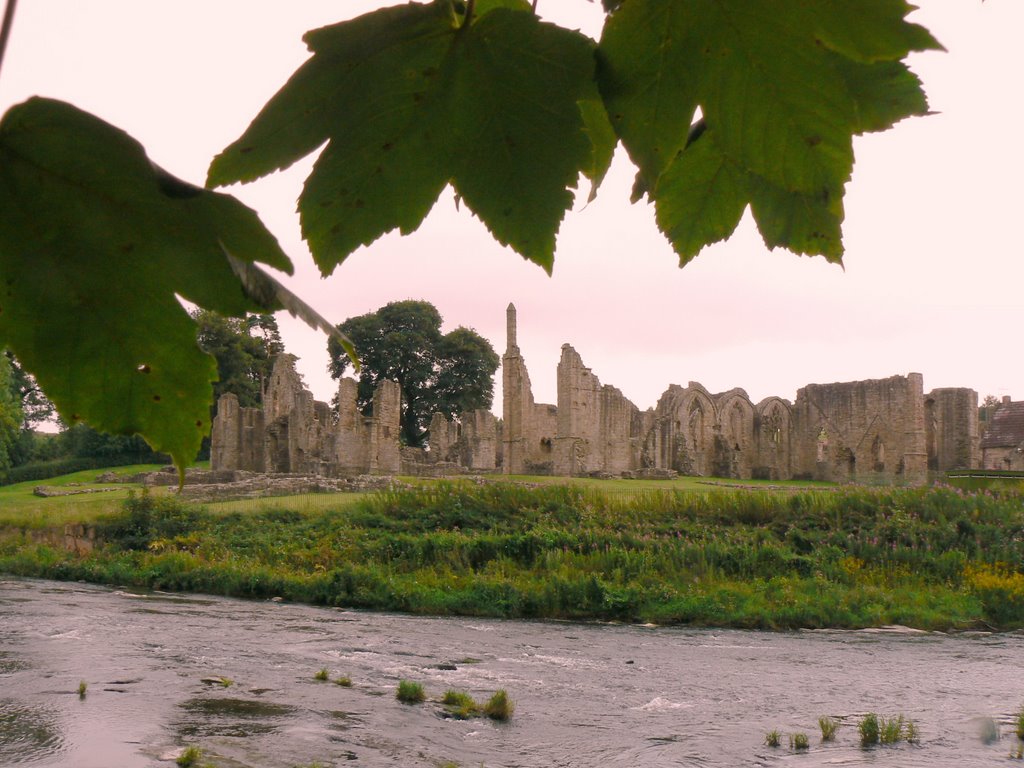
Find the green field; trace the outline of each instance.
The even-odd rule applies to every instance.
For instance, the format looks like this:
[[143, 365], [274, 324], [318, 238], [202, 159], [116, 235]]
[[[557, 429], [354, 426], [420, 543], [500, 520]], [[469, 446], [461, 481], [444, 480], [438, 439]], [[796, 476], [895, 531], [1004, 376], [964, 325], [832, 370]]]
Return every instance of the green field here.
[[[689, 478], [670, 482], [608, 481], [555, 482], [537, 478], [515, 478], [523, 482], [422, 481], [414, 488], [369, 494], [310, 495], [199, 505], [184, 504], [171, 494], [119, 490], [104, 498], [34, 499], [29, 488], [0, 489], [0, 572], [257, 598], [275, 597], [318, 604], [419, 613], [607, 620], [766, 628], [860, 627], [899, 624], [928, 629], [1024, 627], [1024, 506], [1021, 495], [951, 489], [865, 488], [784, 484], [726, 483]], [[94, 524], [102, 544], [93, 552], [76, 554], [48, 545], [38, 529], [61, 528], [66, 521]]]

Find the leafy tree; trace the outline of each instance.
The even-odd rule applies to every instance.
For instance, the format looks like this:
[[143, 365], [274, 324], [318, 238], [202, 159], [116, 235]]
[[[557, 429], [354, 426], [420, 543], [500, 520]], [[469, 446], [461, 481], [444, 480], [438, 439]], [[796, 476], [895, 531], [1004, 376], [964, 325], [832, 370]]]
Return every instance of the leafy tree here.
[[20, 402], [23, 417], [22, 430], [31, 430], [46, 422], [51, 421], [55, 415], [55, 409], [52, 403], [46, 396], [33, 375], [25, 369], [10, 352], [6, 354], [11, 367], [11, 385], [15, 395]]
[[[600, 41], [542, 21], [528, 0], [437, 0], [388, 7], [305, 35], [312, 56], [265, 106], [245, 132], [211, 162], [206, 184], [210, 188], [259, 178], [323, 147], [299, 202], [302, 230], [322, 273], [331, 273], [353, 250], [396, 228], [406, 235], [417, 228], [448, 184], [499, 241], [550, 272], [557, 232], [582, 174], [597, 188], [620, 140], [638, 169], [634, 197], [653, 200], [658, 225], [685, 264], [704, 246], [730, 236], [748, 205], [767, 245], [841, 260], [844, 187], [853, 169], [853, 137], [928, 111], [919, 82], [902, 61], [913, 51], [941, 48], [927, 30], [904, 19], [912, 8], [905, 0], [604, 0], [607, 17]], [[231, 197], [184, 183], [150, 163], [142, 146], [122, 131], [67, 103], [36, 97], [8, 110], [0, 124], [0, 338], [36, 376], [70, 424], [83, 420], [115, 433], [139, 433], [182, 465], [192, 457], [208, 427], [215, 361], [195, 347], [195, 327], [176, 298], [233, 317], [285, 307], [324, 328], [328, 325], [259, 268], [257, 262], [291, 272], [290, 262], [253, 212]], [[0, 41], [7, 40], [14, 0], [8, 0]]]
[[18, 445], [20, 428], [24, 417], [21, 408], [20, 399], [16, 397], [13, 382], [14, 377], [10, 360], [4, 355], [0, 353], [0, 471], [5, 470], [13, 466]]
[[[466, 410], [490, 407], [493, 397], [493, 377], [499, 363], [499, 358], [488, 341], [471, 329], [460, 327], [446, 334], [441, 333], [442, 317], [430, 302], [408, 300], [390, 303], [375, 312], [350, 318], [338, 327], [358, 347], [362, 364], [358, 387], [358, 405], [365, 414], [370, 412], [374, 390], [380, 381], [387, 379], [398, 383], [402, 393], [401, 427], [403, 443], [413, 446], [421, 446], [429, 436], [427, 427], [433, 413], [439, 412], [451, 418]], [[350, 361], [333, 337], [328, 343], [330, 374], [339, 379], [348, 369]]]
[[61, 452], [64, 456], [102, 460], [104, 464], [143, 463], [158, 463], [166, 461], [166, 455], [154, 452], [140, 436], [113, 435], [100, 432], [85, 424], [78, 424], [67, 428], [60, 434]]
[[273, 363], [273, 357], [284, 350], [275, 318], [268, 314], [255, 314], [240, 318], [224, 317], [208, 310], [198, 309], [193, 311], [192, 317], [199, 327], [198, 337], [200, 349], [216, 358], [219, 379], [214, 383], [214, 402], [224, 393], [234, 393], [243, 407], [254, 407], [260, 404], [264, 381], [269, 377]]

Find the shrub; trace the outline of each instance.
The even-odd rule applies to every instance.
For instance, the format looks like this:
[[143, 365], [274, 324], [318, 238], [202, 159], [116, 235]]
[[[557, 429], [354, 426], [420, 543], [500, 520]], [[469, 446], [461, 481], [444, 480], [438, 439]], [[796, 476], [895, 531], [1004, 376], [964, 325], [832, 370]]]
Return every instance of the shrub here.
[[862, 746], [870, 746], [879, 743], [879, 722], [876, 713], [867, 713], [860, 722], [858, 726]]
[[818, 718], [818, 724], [821, 731], [821, 739], [823, 742], [834, 741], [838, 725], [838, 721], [831, 717], [823, 716]]
[[514, 704], [504, 689], [500, 689], [494, 693], [485, 705], [483, 711], [486, 716], [492, 719], [500, 721], [505, 721], [509, 719], [513, 713], [514, 709]]
[[409, 704], [422, 703], [426, 698], [423, 686], [419, 683], [406, 680], [401, 680], [396, 691], [396, 698], [403, 703]]
[[764, 741], [765, 745], [771, 747], [779, 747], [781, 742], [781, 732], [777, 730], [771, 730], [766, 735]]

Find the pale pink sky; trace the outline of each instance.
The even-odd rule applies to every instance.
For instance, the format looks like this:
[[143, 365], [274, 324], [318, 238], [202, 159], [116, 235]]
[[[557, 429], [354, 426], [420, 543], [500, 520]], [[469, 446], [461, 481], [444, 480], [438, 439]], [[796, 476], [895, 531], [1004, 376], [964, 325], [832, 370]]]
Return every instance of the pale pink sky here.
[[[891, 131], [857, 140], [855, 173], [846, 194], [845, 271], [826, 262], [765, 249], [748, 217], [730, 242], [709, 248], [684, 270], [654, 225], [652, 207], [628, 203], [633, 170], [621, 149], [597, 201], [568, 214], [560, 234], [553, 278], [499, 245], [446, 192], [422, 228], [409, 237], [387, 236], [350, 257], [330, 278], [322, 281], [301, 239], [294, 204], [311, 163], [230, 191], [258, 210], [296, 264], [296, 276], [285, 282], [335, 324], [397, 299], [427, 299], [439, 307], [448, 327], [471, 326], [504, 352], [505, 308], [511, 300], [519, 310], [519, 340], [539, 402], [555, 402], [555, 370], [562, 342], [572, 343], [603, 383], [616, 385], [641, 408], [652, 406], [670, 383], [700, 382], [714, 392], [743, 386], [755, 401], [772, 394], [791, 399], [804, 383], [878, 378], [915, 371], [924, 373], [926, 389], [956, 385], [1023, 400], [1024, 254], [1019, 223], [1024, 202], [1024, 153], [1021, 149], [1024, 4], [1017, 0], [924, 0], [912, 19], [928, 27], [950, 52], [915, 55], [911, 61], [938, 115], [905, 121]], [[374, 1], [259, 3], [243, 1], [31, 0], [21, 3], [0, 80], [0, 111], [35, 94], [67, 100], [127, 130], [145, 145], [154, 161], [179, 177], [201, 185], [210, 158], [239, 135], [262, 105], [307, 57], [301, 33], [385, 5]], [[287, 316], [279, 317], [287, 348], [300, 357], [300, 371], [318, 399], [329, 399], [335, 387], [326, 372], [325, 339]], [[539, 0], [542, 16], [597, 36], [602, 18], [598, 5], [579, 0]]]

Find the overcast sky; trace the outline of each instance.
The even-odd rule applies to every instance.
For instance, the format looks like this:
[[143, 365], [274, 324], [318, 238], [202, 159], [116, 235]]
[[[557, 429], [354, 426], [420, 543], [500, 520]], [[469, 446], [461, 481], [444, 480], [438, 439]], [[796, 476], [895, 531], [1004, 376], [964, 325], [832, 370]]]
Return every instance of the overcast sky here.
[[[1019, 232], [1024, 198], [1024, 153], [1021, 149], [1024, 5], [1020, 0], [923, 0], [911, 19], [928, 27], [949, 51], [912, 56], [911, 66], [923, 80], [935, 115], [901, 122], [894, 130], [856, 140], [856, 168], [846, 196], [845, 270], [818, 259], [765, 249], [748, 215], [730, 242], [707, 249], [684, 270], [654, 224], [652, 207], [628, 204], [633, 171], [621, 149], [597, 200], [570, 213], [560, 231], [553, 278], [491, 240], [482, 224], [456, 207], [447, 191], [419, 231], [407, 237], [387, 236], [350, 257], [330, 278], [321, 280], [301, 237], [294, 204], [311, 163], [230, 191], [259, 211], [296, 265], [296, 276], [284, 281], [334, 323], [409, 297], [434, 302], [445, 319], [445, 330], [465, 324], [491, 340], [499, 354], [505, 350], [505, 307], [513, 301], [519, 310], [519, 341], [539, 402], [556, 402], [555, 371], [562, 343], [571, 343], [603, 383], [616, 385], [641, 409], [653, 406], [668, 384], [698, 381], [714, 392], [742, 386], [755, 402], [772, 394], [792, 400], [801, 385], [922, 372], [926, 388], [959, 386], [1024, 400], [1024, 250]], [[202, 185], [209, 160], [236, 137], [306, 56], [302, 32], [383, 6], [373, 1], [258, 3], [240, 0], [30, 0], [21, 3], [0, 79], [0, 110], [36, 94], [69, 101], [125, 129], [144, 144], [153, 160], [177, 176]], [[328, 376], [325, 338], [284, 315], [279, 319], [287, 349], [300, 357], [299, 370], [318, 399], [328, 400], [337, 386]], [[540, 0], [541, 15], [597, 37], [603, 17], [599, 5], [579, 0]]]

